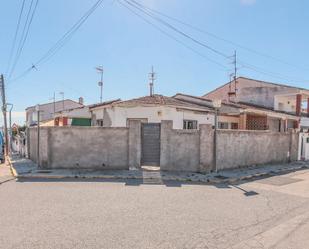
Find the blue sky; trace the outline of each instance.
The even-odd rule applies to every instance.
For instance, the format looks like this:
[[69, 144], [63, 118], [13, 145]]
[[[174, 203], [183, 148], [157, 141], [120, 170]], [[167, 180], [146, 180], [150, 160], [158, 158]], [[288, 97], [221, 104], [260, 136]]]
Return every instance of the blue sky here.
[[[7, 100], [14, 104], [14, 121], [22, 123], [24, 107], [50, 101], [55, 91], [57, 99], [61, 98], [59, 92], [64, 92], [65, 97], [77, 100], [82, 95], [88, 105], [99, 101], [98, 75], [93, 68], [98, 65], [103, 65], [105, 70], [103, 100], [118, 98], [126, 99], [148, 94], [148, 74], [153, 64], [157, 75], [154, 92], [168, 96], [180, 92], [199, 96], [228, 81], [228, 76], [232, 71], [231, 61], [159, 25], [166, 31], [204, 56], [200, 56], [168, 37], [139, 18], [120, 5], [116, 0], [105, 0], [102, 4], [64, 47], [49, 61], [19, 80], [7, 83]], [[275, 58], [264, 57], [166, 19], [171, 24], [198, 40], [227, 55], [232, 55], [236, 48], [240, 62], [250, 64], [263, 73], [254, 71], [239, 64], [239, 75], [264, 80], [284, 83], [309, 88], [309, 35], [307, 26], [309, 22], [309, 2], [304, 0], [293, 1], [283, 0], [152, 0], [138, 0], [140, 3], [223, 38]], [[76, 22], [96, 0], [41, 1], [38, 5], [25, 46], [12, 78], [19, 75], [36, 61]], [[12, 0], [1, 3], [2, 13], [0, 17], [1, 38], [0, 49], [0, 72], [5, 73], [22, 0]], [[209, 60], [215, 60], [227, 68], [222, 68]], [[28, 4], [32, 0], [25, 0]]]

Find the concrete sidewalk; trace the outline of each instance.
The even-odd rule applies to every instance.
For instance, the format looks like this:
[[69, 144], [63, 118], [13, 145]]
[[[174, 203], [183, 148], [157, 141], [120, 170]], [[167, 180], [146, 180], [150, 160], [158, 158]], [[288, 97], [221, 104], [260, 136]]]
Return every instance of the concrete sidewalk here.
[[21, 158], [14, 156], [9, 161], [10, 166], [14, 176], [20, 178], [37, 178], [56, 179], [75, 178], [98, 179], [141, 179], [145, 181], [149, 180], [153, 180], [159, 183], [163, 181], [184, 181], [210, 183], [234, 183], [243, 180], [248, 180], [259, 177], [275, 175], [276, 174], [282, 174], [303, 169], [309, 169], [309, 161], [305, 162], [301, 161], [288, 164], [273, 165], [269, 165], [230, 170], [226, 170], [215, 173], [205, 174], [201, 173], [179, 172], [154, 171], [144, 170], [95, 170], [77, 169], [73, 170], [59, 169], [54, 169], [50, 170], [44, 169], [38, 169], [36, 164], [29, 159]]

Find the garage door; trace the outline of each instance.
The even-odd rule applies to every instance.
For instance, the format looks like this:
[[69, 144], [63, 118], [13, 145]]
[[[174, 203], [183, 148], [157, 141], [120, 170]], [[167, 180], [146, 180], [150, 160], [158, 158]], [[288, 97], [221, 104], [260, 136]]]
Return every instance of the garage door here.
[[160, 166], [160, 124], [158, 123], [145, 123], [143, 124], [142, 125], [142, 159], [141, 161], [142, 165]]

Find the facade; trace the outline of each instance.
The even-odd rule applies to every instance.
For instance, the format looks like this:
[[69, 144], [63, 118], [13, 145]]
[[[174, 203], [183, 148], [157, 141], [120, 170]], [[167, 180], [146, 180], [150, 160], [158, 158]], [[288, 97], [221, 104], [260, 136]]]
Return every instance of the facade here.
[[[250, 104], [242, 104], [238, 103], [230, 102], [223, 100], [222, 104], [218, 112], [218, 129], [228, 129], [255, 130], [269, 130], [277, 132], [286, 132], [288, 128], [294, 128], [294, 123], [298, 121], [298, 117], [294, 115], [277, 111], [271, 109]], [[179, 93], [174, 96], [174, 98], [196, 104], [212, 107], [214, 103], [210, 100], [201, 97], [197, 97]]]
[[89, 107], [92, 114], [92, 123], [97, 126], [110, 127], [127, 127], [130, 120], [139, 120], [143, 123], [161, 123], [162, 120], [172, 120], [174, 125], [173, 129], [198, 129], [199, 124], [214, 124], [214, 108], [187, 102], [170, 97], [155, 94], [155, 95], [138, 98], [125, 101], [115, 100], [108, 103], [104, 103], [92, 106]]
[[[260, 124], [259, 126], [265, 125], [270, 127], [281, 122], [285, 129], [290, 128], [309, 127], [309, 90], [285, 85], [262, 81], [241, 77], [240, 77], [233, 81], [229, 82], [204, 95], [203, 98], [211, 100], [220, 99], [227, 102], [236, 104], [244, 107], [268, 110], [270, 112], [275, 112], [290, 115], [288, 118], [280, 117], [280, 120], [267, 120], [267, 117], [261, 118], [259, 114], [257, 117], [252, 116], [246, 120], [249, 124], [253, 122]], [[292, 116], [298, 117], [296, 119], [290, 117]]]
[[[53, 102], [48, 103], [39, 105], [40, 113], [40, 121], [44, 123], [49, 123], [51, 122], [48, 122], [53, 120], [56, 113], [57, 112], [70, 109], [82, 107], [84, 107], [83, 102], [81, 97], [78, 102], [69, 99]], [[37, 124], [37, 115], [36, 106], [32, 106], [27, 108], [26, 109], [26, 125], [29, 127]]]
[[76, 108], [62, 111], [58, 112], [55, 114], [54, 123], [55, 126], [91, 126], [91, 114], [88, 106], [83, 106]]

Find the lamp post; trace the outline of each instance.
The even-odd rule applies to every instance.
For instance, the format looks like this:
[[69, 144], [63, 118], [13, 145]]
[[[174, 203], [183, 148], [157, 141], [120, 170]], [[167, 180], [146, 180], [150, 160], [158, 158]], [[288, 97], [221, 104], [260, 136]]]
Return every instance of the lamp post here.
[[40, 107], [38, 103], [35, 108], [35, 109], [37, 113], [37, 163], [39, 169], [40, 167]]
[[217, 173], [218, 169], [217, 171], [217, 136], [218, 120], [218, 112], [221, 106], [221, 100], [213, 100], [213, 106], [215, 110], [215, 121], [214, 138], [214, 164], [215, 172]]

